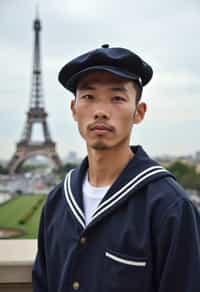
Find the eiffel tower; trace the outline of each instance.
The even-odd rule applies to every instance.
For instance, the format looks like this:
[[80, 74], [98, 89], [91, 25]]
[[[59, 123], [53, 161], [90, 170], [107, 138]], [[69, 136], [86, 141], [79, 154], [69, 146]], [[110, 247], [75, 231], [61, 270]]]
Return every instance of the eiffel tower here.
[[[34, 21], [33, 26], [35, 36], [34, 43], [34, 58], [33, 63], [31, 97], [29, 109], [27, 113], [26, 121], [25, 126], [21, 140], [16, 144], [16, 150], [8, 165], [9, 172], [12, 174], [16, 172], [16, 171], [28, 158], [39, 155], [47, 157], [53, 164], [54, 168], [56, 169], [61, 165], [61, 161], [56, 151], [56, 143], [52, 141], [50, 134], [49, 128], [47, 122], [47, 118], [48, 114], [45, 110], [44, 103], [42, 95], [42, 84], [40, 60], [40, 38], [41, 24], [38, 15]], [[31, 140], [33, 127], [36, 124], [40, 124], [43, 130], [44, 140], [43, 142], [34, 142]]]

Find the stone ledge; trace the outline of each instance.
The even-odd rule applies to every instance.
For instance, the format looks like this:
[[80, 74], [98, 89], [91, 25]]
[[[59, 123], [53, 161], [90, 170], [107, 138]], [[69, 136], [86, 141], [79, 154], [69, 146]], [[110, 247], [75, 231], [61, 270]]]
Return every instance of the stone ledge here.
[[[32, 265], [34, 261], [37, 249], [37, 240], [0, 240], [0, 291], [4, 291], [2, 288], [3, 286], [7, 286], [15, 284], [17, 289], [17, 284], [21, 285], [22, 291], [23, 291], [23, 285], [27, 285], [31, 287], [32, 277]], [[6, 287], [5, 291], [9, 291]], [[13, 289], [14, 292], [18, 290]], [[24, 290], [25, 292], [30, 290]]]
[[24, 284], [7, 284], [9, 283], [5, 284], [1, 284], [0, 282], [0, 292], [32, 292], [32, 285], [30, 283]]

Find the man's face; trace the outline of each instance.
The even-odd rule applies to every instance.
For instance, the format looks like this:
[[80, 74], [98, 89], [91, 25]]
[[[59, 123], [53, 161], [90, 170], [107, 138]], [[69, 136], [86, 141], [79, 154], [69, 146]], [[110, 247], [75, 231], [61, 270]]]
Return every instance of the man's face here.
[[99, 150], [103, 150], [110, 149], [114, 147], [122, 147], [122, 145], [128, 146], [130, 138], [132, 127], [134, 123], [138, 123], [143, 119], [146, 109], [146, 104], [141, 103], [136, 106], [136, 91], [131, 81], [112, 74], [105, 71], [97, 71], [87, 75], [80, 80], [77, 87], [76, 96], [75, 100], [72, 101], [71, 106], [74, 119], [77, 121], [80, 133], [87, 143], [87, 147]]

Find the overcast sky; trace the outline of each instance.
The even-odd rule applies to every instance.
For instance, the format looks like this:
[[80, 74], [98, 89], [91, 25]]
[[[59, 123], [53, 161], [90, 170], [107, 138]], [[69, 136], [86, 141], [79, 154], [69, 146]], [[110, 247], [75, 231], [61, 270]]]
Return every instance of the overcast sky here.
[[[39, 13], [42, 25], [41, 40], [42, 68], [44, 96], [46, 109], [49, 114], [48, 121], [52, 137], [57, 143], [57, 148], [61, 157], [66, 157], [69, 151], [77, 151], [81, 157], [85, 154], [84, 142], [79, 136], [76, 126], [71, 117], [69, 106], [72, 95], [61, 87], [57, 80], [58, 72], [63, 65], [72, 58], [108, 42], [112, 46], [122, 46], [134, 51], [151, 64], [154, 70], [153, 80], [145, 88], [142, 99], [147, 103], [148, 109], [145, 119], [142, 123], [134, 127], [132, 137], [132, 144], [142, 144], [151, 155], [173, 154], [177, 155], [192, 154], [200, 150], [200, 36], [200, 0], [170, 0], [166, 1], [154, 0], [150, 1], [123, 0], [60, 0], [56, 1], [44, 0], [39, 2]], [[10, 159], [15, 149], [15, 143], [20, 140], [24, 126], [30, 98], [32, 65], [33, 45], [34, 36], [32, 28], [32, 23], [35, 17], [35, 1], [19, 0], [0, 0], [0, 159]], [[35, 134], [40, 129], [35, 129]]]

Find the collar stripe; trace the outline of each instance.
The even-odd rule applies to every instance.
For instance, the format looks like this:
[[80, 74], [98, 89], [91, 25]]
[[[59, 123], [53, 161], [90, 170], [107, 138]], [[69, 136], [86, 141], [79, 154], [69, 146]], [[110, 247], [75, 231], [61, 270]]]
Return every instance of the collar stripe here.
[[140, 173], [131, 180], [119, 190], [109, 198], [97, 207], [97, 208], [94, 214], [105, 205], [109, 203], [109, 202], [114, 200], [116, 196], [117, 198], [125, 189], [131, 185], [136, 181], [142, 176], [146, 173], [156, 169], [164, 169], [163, 167], [159, 166], [153, 166], [151, 167], [150, 167]]
[[[66, 176], [64, 183], [65, 196], [69, 206], [74, 215], [83, 228], [85, 228], [85, 224], [84, 222], [73, 205], [72, 202], [75, 203], [75, 207], [76, 205], [78, 206], [74, 199], [72, 195], [71, 190], [69, 183], [70, 183], [70, 178], [72, 171], [72, 169]], [[73, 198], [71, 203], [69, 195], [71, 193], [72, 198]], [[84, 220], [84, 216], [83, 214], [83, 218]], [[80, 209], [79, 206], [78, 209]]]
[[160, 169], [160, 170], [153, 171], [144, 176], [134, 184], [129, 187], [126, 191], [119, 196], [109, 204], [106, 204], [108, 205], [99, 211], [96, 211], [92, 217], [92, 221], [93, 220], [108, 209], [109, 208], [111, 207], [124, 197], [128, 193], [132, 190], [139, 184], [145, 180], [147, 178], [156, 174], [157, 173], [164, 172], [168, 172], [168, 171], [164, 169]]
[[84, 221], [85, 217], [83, 211], [81, 210], [79, 206], [75, 200], [75, 199], [71, 191], [71, 186], [70, 188], [71, 184], [71, 174], [70, 172], [68, 180], [68, 184], [66, 185], [68, 185], [69, 195], [74, 206], [77, 211]]
[[[111, 207], [125, 196], [132, 190], [145, 180], [150, 177], [158, 173], [162, 172], [169, 173], [168, 171], [161, 166], [152, 166], [143, 171], [136, 176], [125, 185], [108, 199], [98, 206], [95, 212], [92, 217], [92, 222], [93, 220], [104, 212]], [[64, 183], [64, 187], [66, 199], [71, 210], [74, 215], [83, 228], [85, 229], [86, 226], [85, 221], [85, 216], [83, 212], [78, 205], [71, 190], [71, 175], [73, 170], [71, 170], [66, 176]]]

